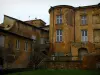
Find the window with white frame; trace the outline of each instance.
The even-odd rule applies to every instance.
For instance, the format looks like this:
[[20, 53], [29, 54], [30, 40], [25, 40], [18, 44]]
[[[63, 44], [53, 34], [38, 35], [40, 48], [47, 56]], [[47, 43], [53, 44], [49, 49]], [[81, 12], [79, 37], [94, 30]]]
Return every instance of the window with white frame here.
[[18, 40], [16, 40], [16, 49], [19, 50], [20, 46], [20, 41]]
[[62, 30], [61, 29], [57, 29], [56, 34], [56, 40], [57, 42], [61, 42], [62, 40]]
[[62, 15], [57, 15], [56, 18], [56, 23], [58, 24], [62, 24]]
[[81, 41], [83, 42], [87, 42], [88, 41], [87, 30], [81, 30]]
[[28, 49], [28, 41], [25, 41], [25, 46], [24, 50], [27, 51]]
[[87, 23], [87, 16], [86, 15], [82, 15], [81, 18], [81, 25], [86, 25]]

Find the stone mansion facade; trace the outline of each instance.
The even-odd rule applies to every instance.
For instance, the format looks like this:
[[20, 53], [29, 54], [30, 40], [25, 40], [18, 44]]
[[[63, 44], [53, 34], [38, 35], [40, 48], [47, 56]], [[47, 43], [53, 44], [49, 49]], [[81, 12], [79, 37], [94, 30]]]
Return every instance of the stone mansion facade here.
[[82, 60], [84, 55], [87, 54], [92, 54], [90, 53], [94, 54], [93, 53], [97, 54], [99, 53], [100, 55], [100, 3], [96, 5], [85, 6], [75, 7], [67, 5], [60, 5], [52, 7], [49, 9], [50, 19], [49, 34], [50, 48], [50, 52], [53, 53], [53, 56], [72, 56], [72, 60]]
[[[85, 6], [77, 7], [75, 7], [67, 5], [59, 5], [52, 7], [49, 9], [50, 19], [50, 25], [47, 26], [45, 22], [43, 20], [39, 19], [32, 20], [26, 21], [22, 21], [6, 15], [4, 15], [4, 21], [0, 26], [0, 54], [0, 65], [2, 65], [4, 69], [5, 68], [23, 68], [37, 66], [41, 65], [45, 58], [53, 57], [52, 60], [53, 62], [56, 58], [60, 57], [66, 59], [68, 56], [68, 61], [76, 61], [83, 60], [84, 55], [95, 54], [100, 55], [100, 3], [96, 5]], [[64, 63], [63, 67], [65, 65]]]

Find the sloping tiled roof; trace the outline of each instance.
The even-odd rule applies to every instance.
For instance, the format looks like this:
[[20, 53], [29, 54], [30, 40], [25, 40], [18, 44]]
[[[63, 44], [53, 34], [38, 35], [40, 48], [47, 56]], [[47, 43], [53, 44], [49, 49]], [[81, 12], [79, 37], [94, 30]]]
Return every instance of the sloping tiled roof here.
[[31, 40], [34, 40], [26, 36], [14, 33], [3, 29], [2, 28], [0, 25], [0, 32], [2, 32], [10, 34], [17, 36], [24, 38]]
[[16, 20], [24, 24], [25, 25], [27, 25], [35, 28], [39, 30], [41, 30], [47, 32], [48, 32], [48, 31], [40, 28], [32, 25], [23, 21], [17, 19], [6, 15], [3, 16], [5, 16], [12, 19]]
[[46, 23], [41, 19], [37, 19], [33, 20], [28, 20], [24, 22], [32, 24], [33, 21], [42, 21], [45, 25]]

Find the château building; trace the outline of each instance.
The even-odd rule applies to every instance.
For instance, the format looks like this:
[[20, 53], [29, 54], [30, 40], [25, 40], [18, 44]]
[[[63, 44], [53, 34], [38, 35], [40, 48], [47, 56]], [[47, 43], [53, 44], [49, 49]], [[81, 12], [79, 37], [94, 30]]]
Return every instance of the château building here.
[[[95, 62], [92, 62], [93, 66], [93, 67], [91, 65], [91, 68], [98, 66], [98, 62], [100, 66], [100, 3], [96, 5], [83, 6], [79, 7], [75, 7], [67, 5], [60, 5], [54, 6], [49, 9], [50, 19], [50, 25], [46, 25], [46, 24], [43, 20], [39, 19], [24, 21], [19, 20], [15, 18], [5, 15], [4, 16], [4, 20], [2, 24], [0, 26], [0, 54], [0, 65], [2, 65], [4, 69], [7, 68], [7, 69], [12, 68], [27, 68], [32, 67], [30, 68], [36, 67], [34, 68], [39, 67], [41, 66], [47, 68], [63, 68], [67, 69], [72, 67], [73, 68], [81, 68], [82, 64], [81, 62], [84, 61], [84, 56], [86, 56], [85, 59], [86, 59], [85, 62], [86, 63], [91, 64], [88, 62], [91, 54], [93, 58], [94, 59], [90, 61], [94, 61], [95, 59]], [[99, 55], [96, 57], [94, 57], [96, 55]], [[86, 64], [85, 65], [86, 68]]]
[[85, 6], [75, 7], [67, 5], [59, 5], [52, 7], [49, 9], [50, 19], [49, 34], [50, 48], [50, 52], [52, 55], [53, 56], [70, 56], [72, 57], [71, 60], [82, 60], [84, 55], [86, 54], [97, 53], [97, 54], [100, 53], [100, 4], [95, 5]]

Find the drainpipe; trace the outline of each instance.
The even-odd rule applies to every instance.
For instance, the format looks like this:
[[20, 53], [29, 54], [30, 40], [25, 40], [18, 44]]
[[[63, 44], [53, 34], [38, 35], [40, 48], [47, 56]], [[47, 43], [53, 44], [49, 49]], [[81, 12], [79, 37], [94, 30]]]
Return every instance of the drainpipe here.
[[53, 43], [54, 31], [54, 7], [52, 7], [53, 13], [53, 25], [52, 36], [52, 51], [53, 49]]
[[76, 41], [75, 32], [75, 8], [74, 11], [74, 43]]

